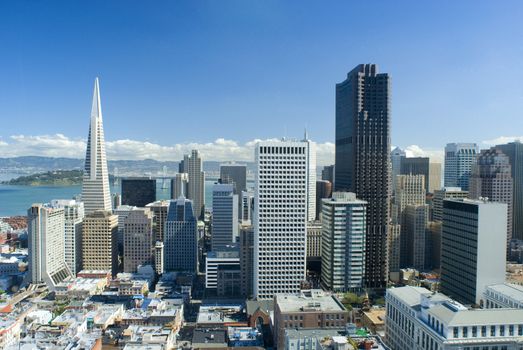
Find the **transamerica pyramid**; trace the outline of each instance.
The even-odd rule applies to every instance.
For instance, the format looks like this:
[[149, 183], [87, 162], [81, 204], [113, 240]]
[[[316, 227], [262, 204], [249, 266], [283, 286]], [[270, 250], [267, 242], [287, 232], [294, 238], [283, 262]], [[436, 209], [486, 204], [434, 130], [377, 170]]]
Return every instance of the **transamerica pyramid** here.
[[85, 214], [89, 214], [97, 210], [112, 210], [111, 201], [105, 145], [100, 98], [99, 85], [98, 77], [95, 81], [91, 114], [89, 131], [86, 154], [82, 190], [82, 201], [84, 202]]

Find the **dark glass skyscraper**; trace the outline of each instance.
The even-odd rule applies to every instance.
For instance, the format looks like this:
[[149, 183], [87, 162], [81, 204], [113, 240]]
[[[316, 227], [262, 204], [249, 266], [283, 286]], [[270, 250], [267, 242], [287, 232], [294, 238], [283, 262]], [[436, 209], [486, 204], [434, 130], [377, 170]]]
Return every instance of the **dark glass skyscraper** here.
[[221, 183], [226, 184], [234, 184], [234, 194], [239, 194], [247, 189], [246, 184], [246, 165], [234, 164], [225, 164], [220, 166], [220, 177]]
[[379, 74], [377, 64], [361, 64], [348, 73], [346, 80], [336, 85], [336, 138], [335, 179], [334, 183], [336, 191], [347, 191], [356, 193], [357, 198], [368, 202], [367, 213], [366, 265], [365, 286], [372, 288], [385, 288], [388, 280], [387, 249], [387, 238], [390, 204], [391, 182], [390, 155], [390, 76], [385, 73]]
[[127, 205], [140, 207], [144, 207], [148, 204], [156, 201], [156, 180], [147, 178], [129, 178], [121, 180], [121, 188], [122, 196], [121, 201], [122, 205]]
[[501, 150], [509, 159], [511, 167], [511, 173], [513, 181], [513, 218], [512, 222], [513, 228], [513, 238], [523, 240], [523, 143], [518, 141], [502, 145], [497, 145], [496, 148]]

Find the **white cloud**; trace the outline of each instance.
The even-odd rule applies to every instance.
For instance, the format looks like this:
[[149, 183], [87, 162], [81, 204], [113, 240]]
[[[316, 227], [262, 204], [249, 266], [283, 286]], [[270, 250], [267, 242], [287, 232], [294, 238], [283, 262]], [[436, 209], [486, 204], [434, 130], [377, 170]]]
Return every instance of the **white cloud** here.
[[409, 157], [429, 157], [431, 162], [442, 163], [444, 158], [444, 151], [440, 149], [423, 148], [417, 145], [411, 145], [404, 148], [408, 158]]
[[[113, 141], [106, 141], [106, 149], [108, 160], [128, 160], [151, 159], [162, 161], [178, 161], [182, 159], [184, 154], [190, 153], [191, 149], [198, 149], [201, 153], [204, 160], [227, 161], [254, 161], [254, 145], [261, 140], [257, 139], [251, 140], [242, 144], [236, 141], [219, 138], [212, 142], [204, 143], [192, 143], [168, 145], [162, 145], [150, 142], [126, 139]], [[41, 135], [37, 136], [17, 135], [11, 136], [8, 141], [0, 141], [0, 157], [35, 156], [85, 158], [86, 140], [82, 139], [73, 139], [61, 134], [54, 135]], [[319, 166], [334, 164], [334, 143], [327, 142], [317, 144], [317, 162]]]
[[492, 146], [502, 144], [504, 144], [518, 140], [523, 143], [523, 136], [501, 136], [496, 138], [489, 140], [482, 141], [482, 144]]

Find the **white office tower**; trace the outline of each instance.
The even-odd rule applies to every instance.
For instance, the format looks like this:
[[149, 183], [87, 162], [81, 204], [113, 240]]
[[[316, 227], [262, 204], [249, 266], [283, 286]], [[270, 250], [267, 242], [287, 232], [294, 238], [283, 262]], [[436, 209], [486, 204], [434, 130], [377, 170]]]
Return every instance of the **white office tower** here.
[[50, 290], [54, 290], [57, 284], [58, 284], [68, 277], [73, 277], [65, 261], [64, 234], [65, 236], [65, 222], [64, 209], [60, 207], [54, 207], [50, 204], [33, 204], [28, 211], [28, 241], [31, 283], [38, 284], [45, 283]]
[[212, 217], [211, 246], [212, 251], [217, 251], [226, 248], [235, 242], [238, 235], [238, 195], [234, 194], [234, 184], [213, 184], [212, 201]]
[[64, 207], [65, 231], [64, 247], [65, 251], [65, 261], [74, 277], [81, 270], [82, 256], [82, 226], [84, 215], [84, 203], [73, 200], [53, 200], [51, 205], [58, 207]]
[[175, 178], [171, 180], [171, 197], [172, 199], [176, 199], [182, 196], [187, 197], [188, 193], [188, 191], [189, 177], [187, 173], [177, 173], [176, 175], [175, 173]]
[[307, 131], [305, 132], [305, 136], [303, 141], [308, 143], [307, 164], [308, 162], [307, 178], [308, 176], [307, 189], [308, 194], [307, 201], [307, 221], [314, 221], [316, 218], [316, 154], [316, 143], [308, 139]]
[[251, 225], [252, 221], [252, 214], [254, 203], [254, 191], [252, 190], [248, 190], [246, 191], [242, 191], [241, 194], [241, 216], [240, 220], [242, 225]]
[[256, 145], [255, 152], [256, 171], [255, 180], [255, 208], [253, 217], [255, 230], [254, 245], [254, 294], [259, 300], [270, 299], [277, 293], [297, 293], [300, 289], [300, 283], [305, 279], [306, 271], [306, 234], [308, 193], [309, 155], [309, 142], [291, 141], [261, 141]]
[[506, 251], [507, 204], [475, 200], [464, 199], [460, 200], [444, 200], [441, 245], [441, 291], [447, 295], [462, 303], [482, 305], [485, 289], [488, 285], [504, 283], [505, 279]]
[[444, 173], [444, 187], [461, 187], [462, 190], [467, 191], [469, 190], [469, 181], [471, 174], [472, 167], [476, 162], [476, 158], [479, 152], [478, 146], [474, 143], [448, 143], [445, 148]]
[[104, 210], [109, 211], [112, 209], [109, 183], [109, 177], [106, 156], [104, 135], [98, 77], [95, 82], [91, 115], [84, 171], [82, 189], [82, 200], [84, 204], [86, 215], [92, 213], [96, 210]]
[[153, 212], [148, 208], [135, 208], [129, 212], [125, 220], [124, 227], [124, 241], [123, 250], [124, 272], [135, 273], [140, 265], [152, 265], [153, 261], [153, 247], [154, 243], [153, 220]]
[[203, 217], [204, 213], [205, 199], [204, 195], [205, 193], [205, 175], [202, 169], [202, 159], [198, 150], [192, 150], [191, 155], [184, 155], [183, 163], [182, 164], [183, 172], [188, 174], [188, 192], [185, 197], [192, 200], [194, 215], [197, 220]]
[[164, 273], [164, 246], [163, 242], [157, 241], [155, 244], [155, 252], [154, 256], [155, 260], [155, 270], [158, 275], [160, 275]]
[[357, 199], [355, 193], [343, 192], [334, 192], [332, 198], [322, 199], [322, 222], [321, 255], [322, 266], [321, 273], [321, 282], [328, 289], [336, 292], [359, 291], [364, 287], [365, 263], [366, 225], [366, 210], [367, 202]]
[[444, 294], [436, 293], [420, 287], [405, 286], [405, 287], [387, 289], [386, 302], [385, 338], [388, 346], [393, 350], [519, 350], [523, 348], [523, 309], [471, 309], [453, 300]]

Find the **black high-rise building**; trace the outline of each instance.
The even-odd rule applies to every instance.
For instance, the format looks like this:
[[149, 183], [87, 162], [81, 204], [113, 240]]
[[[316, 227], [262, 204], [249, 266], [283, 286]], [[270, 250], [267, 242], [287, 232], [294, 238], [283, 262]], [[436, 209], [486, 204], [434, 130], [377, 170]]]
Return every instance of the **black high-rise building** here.
[[512, 230], [514, 239], [523, 240], [523, 143], [518, 141], [510, 143], [496, 146], [495, 147], [500, 150], [507, 156], [508, 156], [511, 167], [511, 174], [513, 181], [513, 218], [512, 222], [513, 228]]
[[401, 157], [400, 164], [400, 175], [424, 175], [425, 179], [425, 190], [427, 194], [429, 191], [429, 173], [430, 161], [428, 157]]
[[331, 182], [331, 185], [334, 181], [334, 165], [329, 165], [323, 167], [321, 175], [321, 179], [327, 181]]
[[324, 180], [317, 180], [316, 183], [316, 215], [315, 219], [318, 220], [320, 219], [320, 215], [322, 207], [322, 199], [327, 198], [331, 198], [332, 194], [332, 184], [330, 181]]
[[334, 187], [336, 191], [347, 191], [356, 193], [357, 198], [368, 202], [367, 211], [366, 262], [365, 283], [367, 287], [381, 289], [386, 287], [388, 279], [387, 239], [390, 206], [391, 186], [390, 149], [390, 76], [385, 73], [379, 74], [377, 64], [361, 64], [348, 73], [346, 80], [336, 85], [336, 146]]
[[156, 180], [147, 178], [129, 178], [121, 180], [121, 204], [140, 207], [144, 207], [148, 204], [156, 201]]

